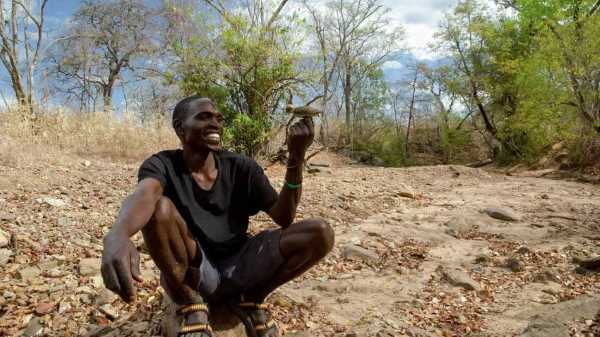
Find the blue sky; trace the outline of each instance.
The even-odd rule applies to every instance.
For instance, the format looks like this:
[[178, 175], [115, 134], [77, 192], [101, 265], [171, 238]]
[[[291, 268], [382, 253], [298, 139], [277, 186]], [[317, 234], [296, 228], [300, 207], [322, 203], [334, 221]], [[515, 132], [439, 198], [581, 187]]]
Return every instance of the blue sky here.
[[[432, 41], [439, 22], [447, 11], [456, 4], [459, 0], [383, 0], [385, 6], [389, 7], [389, 15], [393, 25], [401, 25], [405, 31], [405, 44], [411, 53], [419, 59], [433, 59], [437, 57], [429, 51], [428, 46]], [[47, 6], [47, 25], [49, 32], [56, 32], [63, 28], [65, 21], [77, 10], [82, 0], [49, 0]], [[397, 61], [388, 62], [384, 67], [389, 79], [402, 71], [403, 66], [402, 61], [407, 58], [400, 56]], [[0, 89], [5, 96], [12, 97], [12, 91], [8, 86], [8, 79], [4, 71], [0, 68]], [[115, 102], [119, 102], [120, 93], [115, 92]], [[312, 0], [316, 3], [324, 3], [328, 0]], [[158, 0], [148, 0], [154, 4]], [[292, 0], [293, 4], [298, 0]]]

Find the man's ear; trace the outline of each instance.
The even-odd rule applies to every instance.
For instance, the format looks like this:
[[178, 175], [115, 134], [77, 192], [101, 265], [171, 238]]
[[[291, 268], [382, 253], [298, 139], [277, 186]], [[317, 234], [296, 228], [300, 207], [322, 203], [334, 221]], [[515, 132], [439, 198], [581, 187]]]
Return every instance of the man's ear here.
[[173, 126], [176, 133], [179, 138], [183, 137], [184, 133], [183, 126], [181, 121], [177, 119], [175, 119], [173, 123]]

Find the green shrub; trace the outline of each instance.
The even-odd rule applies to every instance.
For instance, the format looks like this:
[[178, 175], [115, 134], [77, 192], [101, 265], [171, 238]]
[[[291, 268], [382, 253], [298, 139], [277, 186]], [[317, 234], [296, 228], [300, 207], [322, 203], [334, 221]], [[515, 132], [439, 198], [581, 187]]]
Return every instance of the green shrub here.
[[269, 119], [264, 117], [252, 117], [245, 114], [238, 113], [232, 118], [228, 120], [226, 118], [224, 129], [224, 146], [232, 151], [254, 157], [260, 149], [261, 145], [265, 142], [272, 124]]

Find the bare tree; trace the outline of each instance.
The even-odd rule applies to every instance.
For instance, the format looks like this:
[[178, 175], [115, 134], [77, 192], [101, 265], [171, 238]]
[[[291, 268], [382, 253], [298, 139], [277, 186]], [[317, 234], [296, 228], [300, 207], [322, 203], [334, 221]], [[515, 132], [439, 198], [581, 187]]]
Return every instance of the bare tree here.
[[41, 0], [29, 6], [18, 0], [0, 0], [0, 50], [0, 60], [9, 75], [15, 97], [19, 103], [33, 113], [34, 93], [33, 85], [34, 75], [40, 56], [40, 49], [43, 38], [44, 17], [47, 0]]
[[[310, 14], [322, 65], [322, 73], [320, 81], [322, 85], [325, 109], [334, 92], [331, 88], [334, 77], [338, 73], [344, 103], [346, 127], [351, 130], [353, 121], [352, 102], [353, 90], [366, 76], [391, 58], [392, 53], [399, 50], [399, 43], [402, 38], [402, 31], [399, 27], [395, 30], [390, 32], [388, 28], [390, 24], [386, 9], [380, 0], [335, 0], [327, 3], [327, 10], [323, 11], [305, 1], [304, 5]], [[358, 67], [359, 62], [364, 66]]]
[[158, 48], [156, 31], [158, 27], [156, 23], [157, 13], [154, 9], [148, 7], [140, 0], [114, 0], [110, 1], [85, 1], [73, 17], [71, 25], [64, 34], [60, 42], [56, 44], [54, 59], [54, 73], [66, 86], [65, 91], [69, 93], [79, 89], [81, 100], [94, 96], [94, 92], [99, 92], [103, 99], [103, 110], [109, 112], [112, 108], [113, 91], [118, 81], [122, 81], [126, 71], [134, 72], [139, 69], [144, 67], [143, 63], [148, 61], [148, 57]]

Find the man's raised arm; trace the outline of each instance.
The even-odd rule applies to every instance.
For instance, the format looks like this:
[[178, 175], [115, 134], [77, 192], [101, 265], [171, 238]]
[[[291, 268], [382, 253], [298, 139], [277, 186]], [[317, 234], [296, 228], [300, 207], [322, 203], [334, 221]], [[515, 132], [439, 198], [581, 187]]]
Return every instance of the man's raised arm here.
[[288, 227], [294, 220], [296, 214], [296, 210], [301, 197], [304, 160], [306, 151], [311, 144], [314, 138], [314, 126], [311, 118], [304, 118], [291, 126], [289, 131], [287, 140], [289, 156], [284, 184], [280, 193], [277, 201], [268, 213], [275, 222], [284, 228]]
[[147, 178], [140, 181], [134, 192], [125, 199], [115, 223], [105, 237], [101, 271], [106, 287], [119, 295], [124, 301], [131, 302], [135, 300], [135, 288], [133, 284], [133, 278], [141, 282], [141, 274], [139, 270], [139, 253], [129, 238], [143, 228], [148, 222], [154, 213], [156, 205], [163, 193], [163, 188], [158, 180], [151, 178]]

